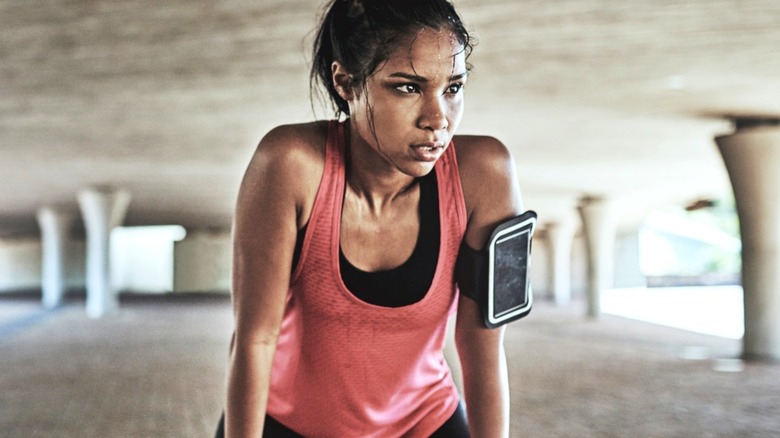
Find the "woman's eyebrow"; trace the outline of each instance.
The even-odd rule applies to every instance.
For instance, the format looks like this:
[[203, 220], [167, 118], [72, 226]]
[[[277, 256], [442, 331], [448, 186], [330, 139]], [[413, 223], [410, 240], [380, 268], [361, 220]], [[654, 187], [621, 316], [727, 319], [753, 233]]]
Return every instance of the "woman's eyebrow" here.
[[[426, 83], [430, 81], [428, 78], [415, 74], [411, 74], [403, 72], [396, 72], [389, 75], [389, 77], [406, 79], [412, 81], [422, 83]], [[464, 78], [468, 76], [467, 72], [456, 74], [449, 77], [450, 81], [456, 81]]]

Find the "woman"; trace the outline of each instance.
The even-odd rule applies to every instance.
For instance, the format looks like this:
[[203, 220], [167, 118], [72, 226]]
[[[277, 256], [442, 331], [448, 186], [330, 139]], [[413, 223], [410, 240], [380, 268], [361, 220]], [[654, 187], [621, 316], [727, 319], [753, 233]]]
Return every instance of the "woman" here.
[[[321, 82], [344, 120], [284, 126], [272, 130], [261, 141], [245, 175], [238, 198], [234, 231], [234, 272], [233, 297], [236, 326], [231, 349], [225, 431], [227, 436], [264, 436], [349, 437], [507, 437], [509, 400], [502, 329], [486, 329], [476, 303], [457, 295], [452, 273], [460, 244], [481, 249], [494, 226], [522, 211], [512, 158], [500, 142], [490, 137], [454, 136], [464, 109], [463, 88], [467, 79], [471, 41], [452, 5], [447, 0], [335, 0], [329, 5], [316, 37], [312, 78]], [[466, 415], [442, 353], [447, 319], [452, 312], [457, 312], [455, 335], [463, 374]]]

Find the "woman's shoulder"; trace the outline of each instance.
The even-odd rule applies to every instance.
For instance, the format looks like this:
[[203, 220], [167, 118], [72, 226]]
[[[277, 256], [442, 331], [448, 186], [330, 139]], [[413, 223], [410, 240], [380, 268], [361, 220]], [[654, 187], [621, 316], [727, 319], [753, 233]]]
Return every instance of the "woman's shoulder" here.
[[239, 204], [262, 206], [257, 208], [269, 209], [268, 205], [290, 202], [295, 204], [298, 215], [298, 228], [308, 220], [308, 215], [324, 171], [326, 141], [328, 134], [328, 121], [290, 125], [284, 125], [273, 128], [260, 140], [244, 176]]
[[279, 163], [296, 164], [316, 164], [324, 159], [325, 144], [327, 139], [328, 121], [316, 121], [307, 123], [282, 125], [273, 128], [262, 138], [255, 153], [260, 154]]
[[254, 152], [247, 170], [247, 176], [253, 177], [268, 184], [279, 184], [300, 186], [309, 186], [308, 182], [317, 185], [319, 181], [318, 175], [322, 174], [324, 166], [325, 154], [325, 144], [327, 139], [328, 121], [276, 126], [263, 136]]
[[457, 135], [453, 138], [453, 142], [456, 147], [456, 156], [461, 173], [472, 174], [478, 177], [480, 174], [484, 175], [488, 175], [494, 172], [504, 172], [507, 166], [513, 165], [513, 158], [511, 153], [504, 143], [494, 137], [478, 135]]
[[[475, 211], [479, 211], [480, 220], [490, 223], [508, 216], [511, 210], [519, 209], [519, 189], [517, 181], [514, 159], [509, 149], [498, 139], [488, 136], [468, 136], [457, 136], [452, 140], [456, 147], [456, 156], [467, 209], [470, 218]], [[479, 242], [481, 238], [474, 241]]]

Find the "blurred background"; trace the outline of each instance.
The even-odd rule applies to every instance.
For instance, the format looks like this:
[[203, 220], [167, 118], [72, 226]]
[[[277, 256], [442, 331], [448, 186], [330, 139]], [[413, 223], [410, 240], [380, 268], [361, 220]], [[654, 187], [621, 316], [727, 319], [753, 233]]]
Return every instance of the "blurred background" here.
[[[612, 1], [608, 0], [457, 0], [455, 4], [476, 40], [460, 133], [493, 135], [503, 141], [514, 155], [526, 207], [537, 211], [540, 220], [533, 247], [532, 281], [537, 310], [508, 331], [513, 407], [513, 436], [771, 436], [780, 424], [773, 414], [780, 404], [780, 308], [780, 191], [780, 52], [780, 2], [769, 0]], [[332, 117], [333, 111], [309, 91], [309, 49], [323, 1], [313, 0], [210, 1], [0, 0], [0, 429], [9, 436], [209, 436], [221, 411], [224, 371], [232, 321], [229, 301], [232, 215], [240, 178], [259, 139], [274, 126]]]

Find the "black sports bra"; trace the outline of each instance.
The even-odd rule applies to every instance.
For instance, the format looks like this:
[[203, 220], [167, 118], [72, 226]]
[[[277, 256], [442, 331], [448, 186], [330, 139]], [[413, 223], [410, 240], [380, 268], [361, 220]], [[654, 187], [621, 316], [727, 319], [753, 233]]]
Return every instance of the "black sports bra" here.
[[[368, 303], [385, 307], [400, 307], [413, 304], [423, 299], [432, 283], [438, 260], [440, 241], [439, 207], [437, 181], [434, 170], [427, 175], [419, 179], [420, 193], [419, 213], [420, 217], [420, 229], [416, 245], [410, 258], [398, 267], [384, 271], [368, 272], [358, 269], [348, 261], [341, 250], [339, 252], [341, 277], [348, 290], [359, 299]], [[292, 266], [293, 272], [298, 264], [307, 225], [298, 231]]]

